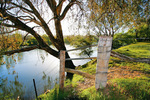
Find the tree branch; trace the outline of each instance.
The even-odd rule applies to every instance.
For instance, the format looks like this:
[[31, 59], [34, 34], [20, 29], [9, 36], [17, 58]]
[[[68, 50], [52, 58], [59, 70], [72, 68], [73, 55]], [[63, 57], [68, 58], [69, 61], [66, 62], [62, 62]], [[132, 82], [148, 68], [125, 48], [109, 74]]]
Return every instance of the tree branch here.
[[[41, 16], [32, 3], [28, 0], [24, 0], [24, 1], [33, 11], [36, 17], [41, 21], [42, 25], [41, 25], [45, 31], [46, 33], [47, 34], [54, 45], [57, 46], [56, 42], [57, 44], [56, 40], [53, 35], [48, 26]], [[55, 0], [46, 0], [50, 2], [49, 3]]]
[[25, 40], [29, 33], [27, 33], [24, 37], [23, 41], [20, 46], [23, 46], [23, 44]]
[[20, 29], [15, 29], [13, 30], [12, 30], [8, 32], [9, 31], [5, 32], [0, 32], [0, 34], [4, 34], [11, 33]]
[[0, 13], [4, 13], [8, 20], [9, 20], [13, 23], [14, 23], [15, 26], [14, 27], [25, 31], [33, 35], [37, 40], [41, 47], [49, 47], [50, 48], [44, 41], [39, 34], [36, 33], [32, 28], [28, 26], [17, 18], [13, 16], [8, 14], [8, 13], [2, 11], [4, 10], [0, 9]]
[[54, 0], [46, 0], [48, 4], [48, 5], [53, 12], [53, 13], [57, 14], [55, 13], [56, 11], [56, 1]]
[[7, 23], [3, 23], [0, 25], [8, 27], [15, 27], [15, 25], [5, 24]]
[[64, 2], [65, 1], [67, 0], [59, 0], [59, 3], [56, 8], [57, 15], [60, 15], [62, 8], [62, 6]]
[[31, 13], [33, 13], [33, 11], [23, 7], [14, 3], [10, 3], [12, 4], [19, 8], [27, 11]]
[[[28, 23], [33, 22], [37, 24], [38, 25], [42, 26], [42, 23], [38, 21], [34, 18], [32, 18], [29, 16], [20, 16], [17, 18], [23, 21], [30, 21], [26, 23]], [[28, 18], [22, 18], [24, 17], [30, 17]]]
[[72, 1], [68, 4], [59, 18], [61, 20], [63, 20], [71, 6], [72, 6], [76, 3], [75, 2], [74, 0]]
[[8, 51], [0, 53], [0, 55], [11, 55], [15, 53], [25, 52], [26, 51], [30, 51], [38, 48], [38, 46], [36, 44], [35, 46], [25, 47], [20, 49]]

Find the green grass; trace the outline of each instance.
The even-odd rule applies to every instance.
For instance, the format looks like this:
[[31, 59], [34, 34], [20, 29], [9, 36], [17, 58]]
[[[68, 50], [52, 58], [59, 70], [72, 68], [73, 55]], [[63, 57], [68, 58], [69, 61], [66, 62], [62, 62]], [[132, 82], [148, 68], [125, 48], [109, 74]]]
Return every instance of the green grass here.
[[[116, 68], [121, 68], [125, 67], [132, 72], [132, 71], [136, 71], [142, 73], [142, 75], [140, 75], [140, 77], [135, 76], [134, 78], [129, 78], [131, 77], [125, 78], [120, 78], [112, 79], [108, 80], [108, 86], [104, 89], [99, 90], [101, 91], [97, 91], [93, 85], [92, 87], [85, 89], [79, 89], [77, 92], [76, 88], [80, 82], [84, 82], [85, 80], [85, 78], [79, 75], [74, 75], [72, 82], [71, 82], [68, 80], [66, 80], [65, 84], [65, 88], [64, 92], [60, 91], [61, 92], [57, 91], [56, 93], [56, 88], [51, 91], [52, 92], [47, 95], [42, 95], [44, 99], [41, 100], [62, 100], [64, 99], [69, 100], [71, 96], [72, 97], [76, 97], [78, 98], [77, 100], [81, 99], [82, 100], [149, 100], [150, 96], [150, 64], [137, 62], [121, 61], [120, 59], [113, 57], [111, 57], [109, 63], [109, 68], [113, 67]], [[138, 52], [144, 50], [148, 51], [150, 43], [136, 43], [138, 44], [133, 44], [123, 47], [120, 48], [114, 51], [120, 52], [124, 52], [123, 50], [129, 53], [125, 53], [123, 53], [127, 55], [128, 54], [132, 57], [137, 58], [137, 57], [144, 58], [149, 57], [142, 53], [140, 54], [138, 54]], [[80, 71], [86, 72], [93, 75], [96, 73], [96, 67], [97, 61], [95, 60], [93, 60], [83, 65], [76, 68], [78, 70], [82, 70]], [[134, 50], [136, 53], [132, 54]], [[129, 49], [129, 51], [127, 51], [125, 50]], [[144, 57], [142, 56], [145, 55]]]
[[83, 65], [78, 67], [79, 68], [75, 68], [78, 70], [82, 70], [80, 71], [86, 72], [90, 74], [95, 74], [96, 72], [96, 66], [97, 62], [96, 64], [97, 60], [92, 60], [87, 63]]
[[[80, 89], [80, 92], [75, 90], [75, 89], [79, 82], [84, 82], [84, 77], [83, 77], [79, 75], [74, 75], [72, 82], [71, 82], [68, 80], [66, 81], [65, 86], [66, 87], [64, 92], [57, 92], [57, 96], [55, 90], [51, 91], [52, 92], [48, 95], [47, 95], [45, 99], [41, 99], [44, 100], [60, 100], [59, 97], [62, 100], [65, 98], [69, 98], [73, 96], [76, 96], [82, 100], [82, 98], [84, 98], [83, 100], [121, 100], [119, 99], [126, 100], [148, 100], [150, 97], [150, 76], [149, 78], [147, 74], [146, 75], [132, 79], [130, 78], [123, 79], [125, 78], [117, 79], [112, 79], [108, 81], [109, 87], [107, 87], [108, 91], [107, 93], [103, 92], [105, 90], [97, 91], [96, 90], [94, 86], [86, 89]], [[117, 67], [121, 67], [126, 65], [131, 66], [131, 69], [129, 70], [141, 70], [144, 74], [146, 70], [149, 71], [149, 64], [142, 63], [138, 63], [136, 66], [136, 63], [127, 62], [117, 63], [117, 62], [115, 63], [120, 66]], [[89, 70], [96, 68], [96, 60], [93, 60], [84, 65], [77, 68], [85, 72], [90, 72], [93, 70]], [[92, 72], [91, 74], [95, 73], [96, 72]], [[112, 66], [110, 67], [116, 67], [114, 66], [116, 65]], [[70, 89], [71, 90], [66, 90], [66, 89]], [[144, 69], [144, 70], [142, 69], [143, 67]], [[115, 58], [110, 58], [113, 59]], [[43, 97], [45, 97], [44, 95]], [[91, 66], [92, 65], [94, 66]]]
[[149, 73], [150, 75], [150, 64], [138, 62], [133, 62], [125, 61], [121, 61], [117, 58], [113, 57], [111, 57], [109, 63], [109, 67], [120, 67], [120, 68], [124, 66], [129, 67], [127, 68], [133, 71], [139, 71], [145, 73]]
[[75, 92], [73, 87], [69, 87], [67, 90], [67, 88], [63, 90], [59, 90], [59, 86], [57, 85], [56, 84], [55, 89], [54, 87], [51, 91], [50, 89], [50, 93], [47, 94], [43, 94], [38, 97], [39, 99], [44, 100], [63, 100], [67, 98], [68, 98], [73, 95], [74, 97], [76, 93], [76, 90]]
[[[108, 86], [109, 91], [108, 94], [110, 95], [107, 95], [101, 91], [97, 91], [96, 92], [95, 87], [92, 87], [84, 90], [80, 93], [78, 94], [82, 97], [87, 98], [87, 100], [121, 100], [119, 99], [126, 100], [148, 100], [150, 97], [150, 65], [145, 63], [133, 62], [120, 62], [117, 60], [118, 58], [111, 57], [111, 58], [110, 62], [109, 62], [111, 66], [108, 67], [119, 67], [128, 66], [131, 71], [139, 71], [143, 73], [145, 75], [142, 75], [139, 79], [139, 77], [132, 79], [130, 77], [126, 79], [123, 78], [119, 79], [113, 79], [109, 80], [109, 88]], [[86, 68], [82, 68], [82, 70], [91, 68], [91, 66], [87, 66], [94, 62], [92, 61], [83, 66]], [[92, 64], [94, 65], [93, 67], [97, 64]], [[113, 61], [113, 65], [112, 63]], [[90, 72], [89, 70], [88, 72]]]
[[88, 99], [86, 100], [93, 100], [91, 99], [96, 100], [105, 100], [106, 99], [105, 95], [101, 92], [97, 92], [94, 86], [91, 87], [86, 89], [82, 91], [79, 95], [79, 96], [83, 98], [83, 97], [86, 98]]
[[114, 79], [109, 81], [109, 86], [107, 87], [107, 91], [106, 89], [104, 90], [105, 89], [98, 91], [97, 92], [94, 86], [84, 90], [80, 93], [79, 92], [79, 96], [83, 98], [83, 97], [86, 98], [84, 97], [88, 98], [85, 100], [149, 100], [150, 96], [149, 93], [150, 95], [150, 78], [148, 79], [143, 80], [139, 79], [125, 79], [121, 78], [123, 79]]
[[[150, 97], [150, 64], [137, 62], [121, 61], [120, 60], [120, 59], [113, 57], [111, 57], [109, 63], [109, 68], [112, 67], [119, 67], [121, 68], [125, 66], [129, 68], [129, 70], [134, 71], [139, 71], [143, 73], [143, 75], [139, 78], [140, 77], [136, 77], [133, 79], [129, 78], [113, 79], [109, 80], [108, 85], [109, 83], [108, 92], [104, 94], [103, 90], [99, 91], [96, 91], [94, 86], [90, 88], [84, 90], [79, 93], [79, 96], [82, 97], [86, 97], [87, 99], [88, 100], [121, 100], [119, 99], [126, 100], [148, 100]], [[122, 47], [118, 49], [114, 51], [127, 55], [134, 58], [148, 58], [150, 55], [150, 43], [136, 43], [138, 44], [133, 44], [123, 47]], [[92, 69], [96, 68], [96, 60], [93, 60], [84, 65], [79, 67], [78, 69], [83, 70], [81, 71], [87, 72], [91, 74], [95, 74], [95, 71], [92, 71]], [[144, 54], [145, 52], [146, 50], [146, 54]], [[135, 52], [134, 53], [134, 54], [131, 53]], [[124, 52], [126, 53], [123, 53]]]
[[133, 100], [148, 100], [150, 97], [150, 78], [144, 79], [137, 78], [133, 79], [127, 79], [121, 78], [123, 79], [117, 79], [109, 80], [113, 83], [111, 84], [115, 84], [116, 85], [116, 89], [122, 94], [127, 96], [128, 98], [129, 100], [129, 98]]
[[115, 51], [122, 54], [135, 58], [150, 58], [150, 43], [140, 42], [138, 42], [138, 43], [125, 46], [118, 49], [114, 50]]

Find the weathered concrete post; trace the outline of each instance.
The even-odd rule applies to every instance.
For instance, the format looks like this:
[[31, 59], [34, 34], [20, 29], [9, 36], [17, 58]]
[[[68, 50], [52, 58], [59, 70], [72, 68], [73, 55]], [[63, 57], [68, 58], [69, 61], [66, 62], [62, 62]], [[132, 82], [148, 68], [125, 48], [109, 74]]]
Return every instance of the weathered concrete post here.
[[97, 62], [96, 74], [95, 83], [95, 87], [98, 91], [98, 89], [102, 89], [102, 88], [106, 87], [107, 83], [107, 77], [108, 67], [111, 50], [112, 44], [112, 37], [108, 36], [101, 36], [99, 39], [98, 45], [98, 49]]
[[59, 78], [59, 87], [62, 91], [64, 87], [65, 73], [65, 51], [61, 50], [60, 53], [60, 65]]

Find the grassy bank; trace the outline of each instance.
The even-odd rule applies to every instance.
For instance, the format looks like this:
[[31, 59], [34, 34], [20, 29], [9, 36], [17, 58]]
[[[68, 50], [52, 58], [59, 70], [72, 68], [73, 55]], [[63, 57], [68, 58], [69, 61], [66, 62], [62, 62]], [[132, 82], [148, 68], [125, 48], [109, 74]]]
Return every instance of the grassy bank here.
[[135, 58], [150, 58], [150, 43], [146, 42], [148, 43], [144, 42], [137, 42], [139, 43], [129, 45], [127, 46], [121, 47], [115, 50], [113, 51], [115, 51], [122, 54]]
[[[119, 99], [125, 100], [129, 100], [127, 99], [134, 100], [148, 100], [150, 97], [150, 64], [144, 63], [135, 62], [123, 61], [117, 58], [111, 57], [109, 63], [108, 80], [106, 88], [98, 91], [97, 92], [94, 86], [96, 80], [88, 79], [78, 75], [74, 75], [72, 82], [66, 79], [65, 88], [63, 92], [58, 90], [58, 86], [54, 89], [50, 91], [50, 93], [39, 96], [44, 100], [106, 100], [121, 100]], [[150, 45], [150, 43], [136, 43], [138, 44], [133, 44], [123, 47], [120, 48], [114, 51], [133, 57], [138, 58], [148, 58], [150, 55], [149, 51]], [[77, 67], [76, 69], [90, 74], [95, 75], [96, 65], [96, 60], [92, 60], [84, 65]]]

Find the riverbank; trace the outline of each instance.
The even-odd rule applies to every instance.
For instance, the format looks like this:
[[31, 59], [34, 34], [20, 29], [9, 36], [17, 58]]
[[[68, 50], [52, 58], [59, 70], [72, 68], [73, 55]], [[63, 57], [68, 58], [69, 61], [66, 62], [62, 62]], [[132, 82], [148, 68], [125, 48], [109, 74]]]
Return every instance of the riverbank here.
[[[95, 84], [95, 80], [86, 78], [78, 75], [74, 75], [72, 82], [66, 79], [64, 91], [63, 92], [58, 90], [58, 86], [56, 85], [54, 89], [50, 91], [50, 93], [39, 96], [39, 98], [42, 98], [42, 100], [105, 100], [103, 99], [110, 100], [108, 99], [119, 100], [121, 99], [126, 100], [128, 99], [133, 100], [137, 99], [140, 100], [148, 100], [150, 97], [150, 64], [144, 63], [125, 61], [121, 61], [120, 59], [113, 57], [111, 57], [109, 62], [108, 79], [107, 85], [105, 89], [98, 91], [97, 92], [94, 86]], [[122, 49], [118, 49], [119, 51], [124, 50], [128, 52], [124, 54], [132, 54], [131, 56], [136, 58], [140, 58], [145, 57], [145, 53], [147, 54], [146, 58], [150, 57], [150, 43], [136, 43], [138, 44], [133, 44], [126, 46]], [[93, 60], [83, 65], [76, 68], [78, 70], [89, 73], [90, 74], [95, 75], [96, 65], [96, 60]]]

